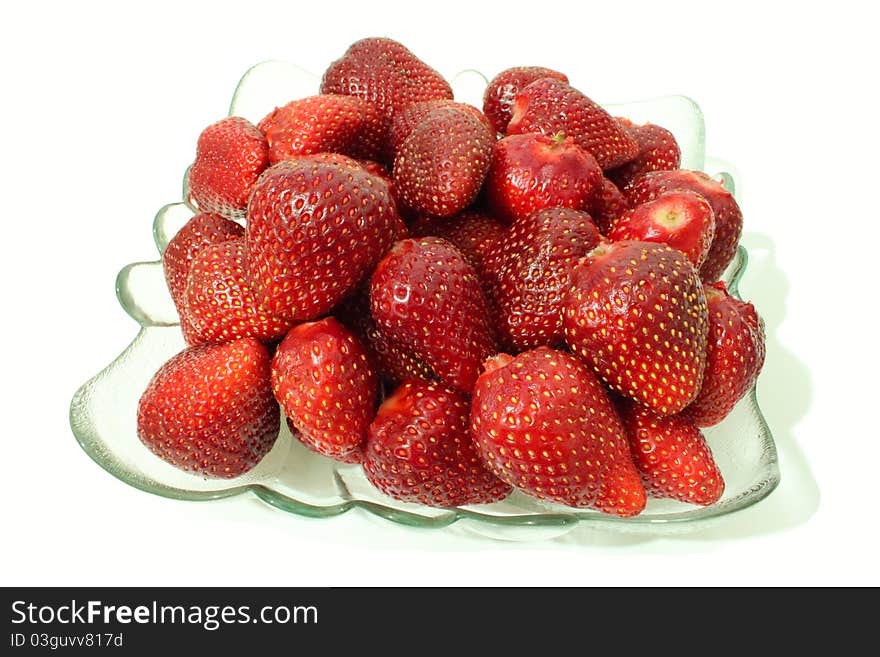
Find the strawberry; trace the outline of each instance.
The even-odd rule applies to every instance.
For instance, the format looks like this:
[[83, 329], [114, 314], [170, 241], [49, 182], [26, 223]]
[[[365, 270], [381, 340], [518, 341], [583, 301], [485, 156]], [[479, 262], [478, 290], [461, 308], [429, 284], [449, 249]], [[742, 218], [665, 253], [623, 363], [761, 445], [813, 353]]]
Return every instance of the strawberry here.
[[542, 345], [557, 345], [563, 339], [562, 320], [563, 303], [571, 281], [571, 271], [577, 261], [598, 245], [601, 236], [587, 213], [564, 208], [549, 208], [515, 221], [498, 248], [502, 253], [495, 268], [491, 270], [493, 299], [498, 308], [496, 324], [501, 342], [504, 346], [519, 351]]
[[650, 172], [641, 176], [628, 185], [623, 191], [633, 207], [649, 201], [666, 192], [676, 190], [687, 190], [703, 195], [712, 207], [715, 217], [716, 228], [715, 237], [706, 260], [700, 268], [700, 275], [703, 281], [711, 283], [719, 279], [735, 255], [741, 234], [743, 221], [741, 211], [733, 195], [724, 188], [722, 184], [702, 172], [696, 171], [679, 170]]
[[392, 115], [399, 109], [419, 101], [454, 98], [452, 89], [440, 74], [417, 57], [403, 45], [390, 39], [373, 37], [360, 40], [351, 45], [341, 58], [333, 62], [324, 73], [320, 89], [322, 94], [334, 93], [359, 97], [373, 104], [383, 119], [385, 133], [389, 129]]
[[629, 202], [617, 186], [608, 179], [603, 177], [599, 189], [592, 199], [588, 207], [588, 211], [602, 234], [607, 236], [620, 217], [624, 215], [629, 209]]
[[248, 279], [259, 302], [268, 313], [285, 320], [302, 321], [316, 318], [328, 312], [351, 291], [372, 269], [403, 227], [386, 183], [379, 178], [370, 174], [354, 161], [341, 155], [323, 154], [283, 161], [267, 169], [256, 185], [248, 207], [248, 221], [246, 231], [246, 265]]
[[244, 237], [244, 229], [238, 224], [217, 215], [202, 213], [194, 216], [182, 227], [168, 243], [162, 255], [163, 269], [171, 296], [181, 318], [181, 325], [186, 342], [192, 345], [198, 341], [194, 329], [189, 322], [184, 319], [185, 311], [185, 291], [187, 279], [192, 262], [197, 254], [207, 246]]
[[704, 437], [691, 418], [684, 414], [662, 417], [642, 405], [630, 402], [624, 405], [622, 416], [634, 463], [641, 475], [642, 481], [650, 497], [675, 499], [683, 502], [707, 506], [719, 500], [724, 490], [724, 480]]
[[663, 244], [626, 240], [598, 246], [575, 266], [572, 276], [573, 283], [565, 304], [563, 325], [567, 344], [613, 389], [625, 396], [639, 401], [661, 415], [677, 414], [692, 401], [699, 391], [706, 363], [706, 343], [708, 331], [708, 312], [705, 295], [696, 271], [684, 254]]
[[381, 329], [389, 338], [406, 347], [429, 366], [445, 384], [468, 394], [472, 388], [482, 362], [496, 350], [484, 297], [473, 269], [451, 244], [439, 238], [426, 238], [399, 240], [372, 273], [370, 294], [372, 313]]
[[571, 137], [565, 137], [560, 133], [553, 136], [530, 134], [511, 135], [494, 143], [491, 162], [485, 183], [486, 202], [493, 214], [506, 223], [525, 218], [542, 208], [563, 207], [578, 210], [586, 209], [601, 186], [602, 170], [594, 157], [577, 146]]
[[269, 384], [270, 356], [265, 346], [253, 338], [243, 338], [221, 344], [190, 347], [171, 358], [155, 374], [140, 399], [137, 414], [137, 436], [152, 452], [167, 462], [181, 469], [210, 478], [234, 478], [250, 470], [270, 451], [278, 436], [280, 425], [278, 407]]
[[665, 243], [683, 252], [697, 270], [701, 267], [707, 256], [715, 234], [715, 222], [714, 213], [710, 205], [703, 196], [686, 190], [664, 193], [653, 200], [638, 206], [620, 218], [608, 236], [612, 241], [629, 240], [636, 240]]
[[719, 423], [728, 415], [738, 401], [754, 386], [765, 359], [765, 342], [764, 323], [752, 304], [736, 299], [729, 294], [724, 283], [720, 282], [705, 287], [709, 313], [709, 335], [707, 345], [707, 365], [701, 390], [686, 412], [693, 418], [697, 426], [708, 427]]
[[601, 107], [579, 91], [560, 80], [551, 78], [542, 78], [528, 85], [516, 96], [512, 109], [512, 116], [507, 129], [507, 135], [535, 132], [550, 136], [560, 133], [573, 139], [576, 144], [593, 155], [603, 170], [614, 168], [635, 158], [638, 153], [638, 145], [619, 123]]
[[369, 481], [383, 493], [399, 500], [439, 507], [451, 507], [500, 501], [509, 495], [511, 488], [486, 469], [480, 459], [470, 433], [470, 402], [464, 395], [439, 384], [416, 380], [410, 380], [401, 385], [383, 402], [370, 426], [364, 450], [363, 467]]
[[283, 337], [292, 322], [274, 317], [264, 311], [257, 302], [252, 289], [246, 280], [244, 261], [245, 246], [243, 238], [204, 247], [193, 260], [186, 283], [182, 316], [186, 324], [192, 327], [192, 344], [207, 342], [223, 342], [238, 338], [253, 337], [263, 342], [271, 342]]
[[467, 210], [451, 217], [436, 217], [425, 215], [418, 217], [409, 228], [412, 237], [422, 237], [431, 236], [445, 239], [458, 249], [467, 262], [471, 265], [479, 276], [486, 255], [503, 237], [508, 232], [504, 225], [487, 214], [472, 210]]
[[607, 173], [608, 177], [621, 189], [643, 174], [651, 171], [668, 170], [677, 170], [680, 166], [681, 155], [679, 146], [673, 134], [664, 128], [653, 124], [637, 125], [626, 119], [618, 117], [617, 119], [624, 127], [638, 145], [638, 154], [635, 159], [612, 170]]
[[404, 346], [389, 338], [378, 325], [371, 313], [369, 293], [369, 283], [360, 287], [340, 304], [335, 311], [336, 317], [355, 333], [364, 347], [375, 371], [384, 379], [393, 384], [398, 384], [407, 379], [415, 378], [429, 380], [436, 378], [430, 368], [415, 356]]
[[440, 216], [451, 216], [463, 210], [474, 201], [484, 181], [490, 162], [494, 137], [485, 124], [473, 117], [471, 113], [455, 108], [438, 108], [430, 112], [410, 133], [397, 149], [393, 171], [396, 187], [403, 202], [417, 211]]
[[300, 324], [291, 329], [276, 349], [271, 366], [271, 387], [289, 421], [298, 431], [298, 437], [306, 446], [326, 456], [348, 462], [360, 459], [358, 453], [373, 415], [378, 393], [378, 379], [368, 360], [365, 350], [353, 333], [332, 317]]
[[404, 106], [395, 113], [391, 122], [387, 140], [388, 156], [392, 162], [397, 151], [400, 146], [416, 127], [433, 114], [434, 110], [443, 109], [450, 109], [460, 111], [470, 115], [482, 123], [491, 131], [493, 128], [487, 117], [477, 108], [471, 105], [446, 99], [423, 101]]
[[567, 84], [569, 81], [566, 75], [557, 71], [547, 68], [535, 66], [515, 67], [504, 70], [491, 80], [487, 86], [483, 99], [483, 112], [489, 119], [494, 130], [498, 133], [504, 134], [511, 119], [511, 110], [515, 97], [524, 87], [537, 80], [544, 78], [554, 78]]
[[293, 101], [282, 107], [275, 109], [258, 124], [258, 128], [265, 135], [269, 149], [269, 161], [273, 164], [279, 161], [302, 155], [326, 152], [334, 152], [362, 158], [377, 158], [381, 153], [384, 124], [374, 105], [361, 98], [337, 94], [322, 94]]
[[200, 211], [218, 214], [230, 219], [238, 219], [244, 216], [250, 192], [257, 179], [268, 164], [268, 145], [262, 133], [247, 120], [239, 117], [228, 117], [209, 126], [199, 135], [196, 157], [188, 173], [188, 201], [196, 206]]
[[540, 347], [514, 357], [502, 353], [489, 360], [474, 389], [471, 413], [472, 435], [483, 460], [500, 479], [537, 498], [579, 508], [592, 507], [606, 513], [627, 517], [641, 513], [646, 503], [645, 491], [631, 459], [620, 419], [603, 386], [587, 367], [569, 354], [546, 347]]

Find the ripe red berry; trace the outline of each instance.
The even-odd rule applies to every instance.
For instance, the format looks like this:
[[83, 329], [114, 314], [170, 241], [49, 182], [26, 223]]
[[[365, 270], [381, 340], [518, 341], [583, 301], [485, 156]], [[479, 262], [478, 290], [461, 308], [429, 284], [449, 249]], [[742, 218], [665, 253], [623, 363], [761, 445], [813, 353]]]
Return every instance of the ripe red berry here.
[[438, 238], [428, 237], [398, 241], [372, 273], [370, 294], [372, 313], [383, 333], [408, 349], [431, 368], [447, 385], [468, 394], [472, 388], [483, 361], [495, 352], [496, 347], [483, 294], [473, 269], [450, 243]]
[[686, 411], [694, 420], [698, 426], [706, 427], [718, 424], [729, 414], [737, 402], [754, 386], [764, 362], [765, 354], [764, 323], [752, 304], [736, 299], [729, 294], [723, 282], [705, 287], [709, 313], [709, 334], [707, 344], [707, 365], [701, 389], [697, 397]]
[[189, 199], [201, 212], [215, 213], [230, 219], [238, 219], [244, 216], [250, 192], [259, 176], [268, 164], [268, 146], [262, 133], [247, 120], [239, 117], [229, 117], [212, 124], [203, 131], [198, 140], [196, 157], [189, 171], [188, 177]]
[[528, 85], [517, 95], [513, 105], [511, 120], [507, 128], [507, 135], [535, 132], [550, 136], [560, 133], [573, 139], [577, 145], [594, 156], [603, 170], [618, 166], [635, 158], [638, 153], [638, 145], [622, 126], [600, 106], [579, 91], [560, 80], [551, 78], [542, 78]]
[[723, 185], [703, 172], [680, 170], [678, 171], [657, 171], [644, 174], [628, 185], [623, 191], [633, 207], [651, 200], [669, 191], [680, 190], [688, 190], [702, 195], [712, 207], [715, 216], [716, 230], [714, 239], [708, 255], [700, 270], [701, 279], [710, 284], [720, 279], [725, 270], [735, 255], [742, 231], [743, 218], [739, 207], [732, 194], [725, 189]]
[[638, 154], [633, 160], [607, 172], [608, 177], [621, 189], [643, 174], [651, 171], [668, 170], [677, 170], [680, 166], [681, 153], [677, 141], [671, 132], [659, 126], [653, 124], [637, 125], [627, 120], [618, 117], [618, 122], [622, 124], [638, 145]]
[[393, 172], [396, 188], [403, 202], [416, 211], [439, 216], [451, 216], [463, 210], [473, 202], [480, 190], [489, 167], [494, 137], [484, 123], [474, 118], [471, 113], [453, 108], [440, 108], [430, 112], [426, 118], [414, 128], [397, 149]]
[[243, 238], [245, 229], [235, 222], [217, 215], [202, 213], [194, 216], [179, 230], [166, 246], [162, 258], [164, 272], [171, 296], [181, 320], [181, 326], [185, 340], [191, 345], [199, 342], [194, 329], [185, 317], [185, 294], [186, 284], [192, 262], [201, 250], [210, 245]]
[[365, 350], [353, 333], [333, 318], [326, 318], [318, 321], [304, 323], [292, 328], [276, 349], [271, 365], [271, 385], [275, 395], [290, 423], [298, 430], [298, 438], [314, 451], [341, 461], [359, 460], [359, 452], [375, 409], [378, 391], [378, 379], [368, 360]]
[[291, 322], [270, 315], [259, 305], [251, 287], [246, 280], [244, 268], [245, 240], [239, 239], [205, 247], [196, 256], [190, 269], [186, 285], [183, 318], [192, 329], [192, 339], [194, 344], [205, 342], [224, 342], [235, 338], [252, 337], [264, 342], [270, 342], [282, 337], [291, 326]]
[[543, 346], [513, 358], [503, 354], [489, 360], [474, 389], [471, 413], [472, 434], [483, 460], [500, 479], [537, 498], [579, 508], [592, 507], [604, 512], [626, 517], [641, 513], [646, 503], [645, 491], [632, 461], [620, 419], [603, 386], [587, 367], [569, 354]]
[[524, 218], [543, 208], [563, 207], [578, 210], [586, 209], [601, 187], [602, 171], [594, 157], [577, 146], [572, 138], [566, 138], [559, 134], [552, 136], [531, 133], [505, 137], [493, 145], [491, 162], [484, 186], [486, 202], [493, 215], [507, 223]]
[[708, 331], [708, 312], [705, 294], [695, 269], [682, 253], [663, 244], [634, 241], [621, 241], [600, 245], [575, 266], [572, 276], [573, 282], [566, 301], [563, 320], [566, 342], [609, 387], [623, 395], [642, 403], [661, 415], [677, 414], [694, 400], [700, 388], [706, 363], [706, 343]]
[[269, 160], [272, 164], [298, 156], [318, 153], [333, 152], [348, 155], [355, 158], [376, 158], [380, 156], [383, 144], [384, 130], [383, 120], [374, 105], [360, 98], [338, 94], [324, 94], [295, 100], [274, 110], [257, 125], [265, 136], [269, 147]]
[[173, 357], [159, 369], [140, 398], [137, 419], [137, 436], [156, 456], [181, 469], [210, 478], [233, 478], [248, 472], [270, 451], [277, 438], [280, 425], [279, 410], [269, 384], [270, 356], [265, 346], [253, 338], [243, 338], [220, 344], [190, 347]]
[[470, 401], [462, 394], [440, 384], [411, 379], [399, 387], [383, 402], [370, 426], [364, 453], [363, 465], [368, 480], [383, 493], [399, 500], [441, 507], [488, 503], [501, 500], [509, 495], [511, 487], [500, 480], [483, 465], [470, 434]]
[[613, 241], [628, 240], [637, 240], [664, 243], [683, 252], [698, 271], [706, 259], [715, 235], [715, 216], [710, 204], [701, 195], [685, 190], [668, 192], [631, 210], [620, 218], [607, 236]]
[[641, 405], [632, 402], [624, 405], [622, 415], [634, 462], [641, 476], [649, 497], [675, 499], [683, 502], [707, 506], [713, 504], [719, 500], [724, 490], [724, 480], [704, 437], [687, 413], [663, 417]]
[[261, 306], [273, 316], [294, 321], [313, 319], [327, 313], [347, 295], [372, 269], [393, 241], [402, 224], [385, 182], [369, 173], [351, 159], [334, 153], [303, 157], [278, 163], [267, 170], [256, 185], [248, 209], [248, 222], [246, 232], [246, 263], [248, 279]]
[[505, 133], [511, 118], [512, 106], [516, 96], [522, 89], [531, 83], [542, 78], [554, 78], [568, 84], [568, 78], [563, 73], [547, 68], [535, 66], [509, 68], [503, 71], [490, 81], [485, 91], [483, 99], [483, 111], [489, 119], [494, 130], [499, 133]]

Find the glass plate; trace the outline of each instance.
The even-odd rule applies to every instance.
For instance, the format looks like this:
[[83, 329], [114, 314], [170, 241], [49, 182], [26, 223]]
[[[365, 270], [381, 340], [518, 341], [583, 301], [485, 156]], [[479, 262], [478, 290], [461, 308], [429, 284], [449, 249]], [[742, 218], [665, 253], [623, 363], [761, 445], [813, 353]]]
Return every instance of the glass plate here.
[[[285, 425], [274, 448], [254, 470], [234, 480], [207, 480], [179, 471], [152, 454], [136, 437], [136, 409], [139, 398], [156, 369], [185, 346], [174, 306], [165, 283], [161, 261], [133, 263], [121, 269], [115, 285], [122, 308], [142, 327], [133, 342], [109, 365], [75, 392], [69, 416], [73, 432], [85, 452], [108, 472], [132, 486], [157, 495], [184, 500], [209, 500], [250, 493], [273, 506], [298, 515], [327, 518], [358, 508], [400, 524], [439, 529], [454, 523], [489, 537], [530, 540], [560, 535], [583, 523], [600, 529], [657, 534], [690, 530], [763, 500], [779, 482], [776, 447], [752, 389], [723, 423], [704, 432], [727, 484], [723, 499], [707, 509], [669, 500], [650, 500], [643, 514], [627, 519], [540, 502], [516, 491], [504, 502], [448, 509], [437, 509], [396, 501], [378, 492], [368, 483], [359, 466], [340, 464], [311, 452], [291, 436]], [[682, 168], [707, 170], [734, 192], [734, 181], [715, 160], [707, 162], [704, 150], [704, 124], [700, 108], [689, 98], [677, 96], [606, 106], [611, 112], [642, 122], [653, 121], [673, 131], [682, 149]], [[265, 62], [250, 69], [237, 86], [229, 113], [257, 122], [274, 107], [292, 99], [317, 93], [319, 78], [287, 62]], [[194, 211], [183, 202], [164, 206], [155, 217], [153, 232], [159, 254]], [[464, 71], [452, 80], [457, 99], [480, 106], [486, 79], [475, 71]], [[746, 251], [741, 247], [725, 275], [732, 294], [738, 296], [737, 285], [748, 263]], [[183, 199], [187, 198], [185, 177]]]

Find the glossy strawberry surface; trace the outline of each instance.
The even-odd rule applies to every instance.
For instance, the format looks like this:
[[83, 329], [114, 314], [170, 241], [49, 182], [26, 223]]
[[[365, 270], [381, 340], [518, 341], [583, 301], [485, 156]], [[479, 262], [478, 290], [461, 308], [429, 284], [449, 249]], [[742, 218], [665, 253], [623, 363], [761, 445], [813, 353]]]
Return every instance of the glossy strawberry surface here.
[[680, 170], [676, 171], [659, 171], [646, 173], [635, 180], [623, 190], [632, 206], [644, 203], [672, 190], [688, 190], [702, 195], [712, 207], [715, 217], [716, 229], [714, 239], [708, 255], [700, 270], [701, 279], [709, 284], [718, 281], [735, 255], [742, 231], [743, 217], [738, 204], [731, 193], [725, 189], [723, 185], [706, 174], [698, 171]]
[[631, 161], [609, 171], [607, 175], [619, 188], [623, 188], [642, 174], [652, 171], [669, 170], [676, 170], [680, 168], [681, 154], [679, 146], [673, 134], [663, 127], [652, 124], [637, 125], [627, 120], [617, 117], [619, 121], [638, 145], [638, 155]]
[[625, 405], [622, 415], [634, 462], [641, 475], [646, 491], [650, 497], [675, 499], [683, 502], [705, 506], [713, 504], [719, 500], [725, 487], [723, 478], [705, 438], [691, 418], [684, 414], [662, 417], [640, 404], [630, 403]]
[[523, 66], [506, 69], [493, 78], [488, 84], [483, 97], [483, 112], [489, 119], [494, 130], [499, 133], [504, 134], [511, 119], [512, 106], [517, 94], [530, 83], [543, 78], [554, 78], [566, 83], [570, 82], [565, 74], [548, 68], [537, 66]]
[[199, 136], [196, 155], [188, 174], [189, 200], [202, 212], [214, 213], [232, 219], [244, 217], [249, 195], [258, 177], [269, 164], [267, 143], [262, 133], [246, 119], [239, 117], [227, 117], [207, 127]]
[[184, 304], [186, 284], [192, 262], [198, 253], [207, 246], [237, 239], [242, 239], [244, 235], [244, 228], [235, 222], [213, 214], [201, 213], [192, 217], [174, 236], [166, 246], [162, 256], [163, 269], [170, 293], [181, 319], [181, 325], [187, 344], [195, 344], [197, 339], [189, 322], [184, 318], [185, 312]]
[[552, 137], [530, 133], [505, 137], [493, 144], [491, 164], [485, 182], [486, 203], [494, 216], [507, 223], [526, 218], [540, 209], [560, 207], [582, 210], [587, 208], [601, 188], [602, 170], [594, 157], [576, 145], [573, 139], [556, 135]]
[[570, 354], [545, 347], [540, 347], [513, 358], [503, 354], [489, 360], [475, 387], [471, 412], [472, 433], [483, 460], [499, 478], [531, 496], [579, 508], [595, 508], [606, 513], [627, 517], [640, 513], [646, 504], [646, 494], [632, 461], [621, 421], [602, 384], [584, 364]]
[[449, 507], [498, 501], [507, 497], [512, 489], [487, 469], [480, 459], [470, 433], [470, 400], [461, 393], [438, 384], [413, 379], [401, 385], [383, 402], [369, 428], [368, 438], [364, 448], [363, 466], [368, 480], [383, 493], [399, 500], [441, 507]]
[[322, 94], [335, 93], [359, 97], [374, 105], [384, 120], [386, 133], [390, 125], [391, 118], [396, 111], [412, 103], [426, 100], [454, 98], [451, 87], [441, 75], [400, 43], [387, 38], [371, 37], [357, 41], [348, 48], [341, 58], [331, 63], [323, 75], [320, 89]]
[[375, 158], [380, 156], [383, 144], [384, 123], [374, 105], [361, 98], [338, 94], [322, 94], [292, 101], [274, 110], [259, 123], [258, 127], [265, 135], [269, 149], [269, 160], [272, 164], [297, 156], [328, 152], [340, 153], [356, 158]]
[[252, 337], [264, 342], [270, 342], [283, 337], [291, 325], [290, 321], [275, 317], [265, 311], [258, 302], [245, 276], [244, 257], [245, 247], [243, 238], [207, 246], [200, 251], [192, 263], [187, 280], [184, 301], [183, 320], [192, 330], [192, 340], [194, 344], [206, 342], [223, 342], [237, 338]]
[[576, 263], [599, 243], [601, 236], [587, 213], [565, 208], [552, 208], [539, 211], [528, 217], [516, 220], [498, 246], [501, 256], [489, 267], [493, 308], [497, 308], [496, 325], [501, 343], [506, 348], [520, 351], [542, 345], [559, 345], [563, 339], [563, 307], [571, 282], [572, 269]]
[[318, 321], [302, 323], [292, 328], [276, 349], [271, 366], [271, 381], [272, 389], [283, 411], [298, 432], [298, 438], [314, 451], [341, 461], [359, 460], [358, 454], [376, 406], [378, 391], [378, 378], [370, 364], [365, 349], [353, 333], [334, 318], [326, 318]]
[[512, 109], [512, 116], [507, 128], [507, 135], [535, 132], [550, 136], [561, 134], [574, 140], [576, 144], [594, 156], [603, 170], [619, 166], [635, 158], [638, 153], [638, 145], [621, 124], [604, 109], [581, 92], [558, 79], [542, 78], [528, 85], [516, 96]]
[[248, 222], [246, 232], [246, 262], [248, 279], [260, 303], [267, 312], [284, 319], [302, 321], [316, 318], [328, 312], [348, 294], [372, 269], [393, 241], [402, 225], [386, 183], [380, 178], [369, 173], [354, 161], [341, 155], [325, 154], [304, 157], [279, 163], [268, 169], [258, 182], [248, 207]]
[[405, 106], [395, 112], [390, 125], [387, 142], [388, 151], [387, 155], [392, 162], [399, 148], [413, 130], [426, 120], [430, 119], [435, 110], [450, 109], [466, 113], [486, 126], [489, 130], [493, 130], [492, 125], [484, 114], [477, 108], [471, 105], [447, 99], [439, 99], [416, 102]]
[[190, 347], [170, 359], [155, 374], [138, 403], [137, 432], [139, 439], [157, 456], [180, 469], [209, 478], [233, 478], [248, 472], [270, 451], [277, 438], [280, 425], [279, 410], [269, 383], [270, 356], [265, 346], [253, 338], [243, 338], [221, 344]]
[[370, 294], [372, 313], [383, 332], [400, 344], [404, 345], [429, 366], [440, 379], [453, 388], [466, 393], [472, 389], [483, 361], [495, 352], [496, 347], [484, 297], [473, 269], [455, 247], [440, 238], [427, 237], [398, 241], [372, 274]]
[[618, 221], [630, 208], [630, 203], [617, 186], [608, 179], [603, 177], [597, 192], [593, 197], [588, 207], [589, 213], [602, 234], [607, 236]]
[[701, 389], [697, 397], [687, 410], [698, 426], [708, 427], [719, 423], [729, 414], [738, 401], [748, 393], [754, 385], [763, 366], [766, 353], [764, 323], [752, 304], [736, 299], [729, 294], [723, 282], [705, 288], [709, 313], [709, 333], [707, 345], [707, 365]]
[[481, 188], [490, 164], [494, 136], [486, 126], [469, 112], [454, 108], [441, 108], [431, 111], [425, 119], [414, 128], [396, 150], [393, 172], [396, 188], [403, 202], [416, 211], [439, 216], [451, 216], [467, 208], [476, 198]]
[[612, 241], [629, 240], [637, 240], [664, 243], [683, 252], [697, 269], [701, 267], [708, 255], [715, 236], [715, 216], [711, 206], [703, 196], [686, 190], [665, 193], [629, 211], [618, 220], [608, 236]]
[[572, 276], [572, 285], [565, 304], [563, 325], [567, 344], [612, 389], [651, 408], [660, 415], [671, 415], [680, 411], [693, 401], [700, 389], [706, 364], [706, 347], [708, 331], [708, 312], [705, 295], [696, 270], [682, 253], [666, 245], [639, 241], [621, 241], [599, 246], [575, 266]]

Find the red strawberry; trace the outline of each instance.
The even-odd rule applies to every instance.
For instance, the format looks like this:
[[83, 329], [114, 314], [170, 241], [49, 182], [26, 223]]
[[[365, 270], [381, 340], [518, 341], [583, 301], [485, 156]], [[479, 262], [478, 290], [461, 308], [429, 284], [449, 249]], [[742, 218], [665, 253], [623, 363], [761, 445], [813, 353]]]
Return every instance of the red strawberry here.
[[397, 149], [393, 173], [397, 189], [403, 202], [417, 211], [440, 216], [449, 216], [460, 212], [473, 202], [480, 190], [489, 167], [494, 137], [484, 123], [476, 119], [468, 112], [453, 108], [440, 108], [432, 111], [412, 131]]
[[410, 234], [414, 237], [434, 236], [445, 239], [458, 249], [467, 262], [472, 266], [479, 276], [486, 254], [500, 241], [507, 231], [505, 226], [487, 214], [471, 210], [467, 210], [451, 217], [437, 217], [422, 215], [410, 226]]
[[359, 288], [342, 302], [335, 312], [337, 318], [355, 333], [364, 347], [374, 368], [380, 376], [394, 384], [398, 384], [405, 380], [414, 378], [428, 380], [436, 378], [430, 368], [415, 356], [404, 346], [389, 338], [381, 329], [373, 317], [371, 311], [369, 293], [369, 283]]
[[601, 233], [607, 236], [620, 217], [629, 210], [629, 202], [615, 184], [606, 178], [602, 178], [601, 186], [589, 205], [588, 210]]
[[291, 330], [277, 348], [271, 364], [271, 383], [275, 396], [292, 425], [298, 430], [298, 438], [314, 451], [338, 460], [349, 462], [358, 459], [357, 453], [366, 437], [366, 430], [373, 416], [378, 392], [378, 379], [368, 361], [365, 350], [353, 333], [332, 317], [298, 325]]
[[503, 253], [495, 270], [489, 273], [493, 276], [491, 288], [498, 310], [496, 327], [502, 344], [515, 350], [520, 351], [542, 345], [556, 345], [563, 340], [562, 317], [563, 303], [571, 281], [571, 272], [577, 261], [599, 244], [601, 236], [587, 213], [564, 208], [549, 208], [514, 222], [499, 248]]
[[677, 170], [680, 166], [681, 155], [679, 146], [673, 134], [664, 128], [653, 124], [637, 125], [626, 119], [618, 118], [618, 122], [622, 124], [633, 139], [637, 142], [639, 150], [636, 158], [625, 164], [608, 172], [608, 177], [621, 189], [641, 175], [650, 171], [671, 170]]
[[354, 157], [375, 158], [381, 154], [384, 126], [383, 119], [372, 104], [360, 98], [337, 94], [325, 94], [296, 100], [274, 110], [257, 125], [265, 136], [269, 147], [269, 159], [272, 164], [292, 157], [327, 152], [336, 152]]
[[379, 113], [384, 119], [386, 132], [394, 112], [412, 103], [426, 100], [454, 98], [452, 89], [439, 73], [418, 58], [402, 44], [387, 38], [366, 38], [352, 44], [340, 59], [333, 62], [323, 74], [320, 91], [325, 94], [332, 93], [349, 95], [362, 98], [375, 105]]
[[217, 215], [202, 213], [194, 216], [184, 225], [168, 243], [162, 256], [163, 268], [171, 296], [181, 318], [181, 325], [187, 344], [195, 344], [197, 340], [192, 326], [184, 319], [185, 311], [185, 291], [187, 279], [192, 262], [197, 254], [207, 246], [244, 237], [244, 229], [238, 224]]
[[700, 269], [701, 279], [710, 284], [720, 278], [735, 255], [741, 234], [743, 221], [741, 211], [732, 194], [725, 189], [722, 184], [702, 172], [696, 171], [678, 170], [680, 171], [660, 171], [646, 173], [635, 180], [623, 191], [633, 207], [651, 200], [668, 191], [679, 190], [687, 190], [703, 195], [711, 206], [715, 215], [716, 229], [715, 236], [708, 257]]
[[543, 208], [562, 207], [578, 210], [586, 209], [601, 186], [602, 171], [594, 157], [577, 146], [571, 137], [563, 137], [561, 133], [551, 136], [530, 133], [508, 136], [496, 142], [493, 147], [491, 164], [485, 182], [486, 201], [493, 214], [507, 223], [524, 218]]
[[623, 395], [641, 402], [661, 415], [677, 414], [694, 399], [700, 388], [706, 363], [706, 343], [708, 331], [708, 313], [705, 295], [696, 270], [682, 253], [666, 245], [640, 241], [621, 241], [599, 246], [574, 267], [572, 287], [565, 304], [564, 329], [567, 343], [610, 387]]
[[470, 402], [464, 395], [439, 384], [411, 379], [399, 387], [381, 405], [370, 427], [364, 451], [363, 465], [368, 480], [382, 492], [396, 499], [439, 507], [450, 507], [499, 501], [508, 496], [512, 488], [486, 469], [480, 459], [470, 433]]
[[715, 234], [715, 222], [714, 213], [710, 205], [703, 196], [686, 190], [664, 193], [653, 200], [638, 206], [620, 218], [608, 236], [612, 241], [629, 240], [636, 240], [665, 243], [683, 252], [698, 270], [707, 256]]
[[707, 365], [702, 387], [697, 397], [686, 411], [698, 426], [708, 427], [719, 423], [728, 415], [738, 401], [754, 386], [765, 359], [765, 342], [764, 323], [752, 304], [736, 299], [729, 294], [724, 283], [720, 282], [705, 288], [709, 312], [709, 334], [707, 346]]
[[247, 120], [239, 117], [229, 117], [212, 124], [203, 131], [198, 140], [196, 158], [188, 173], [189, 200], [203, 212], [215, 213], [231, 219], [240, 218], [244, 216], [250, 192], [258, 177], [268, 164], [268, 146], [262, 133]]
[[281, 338], [291, 326], [291, 322], [274, 317], [264, 311], [257, 302], [253, 292], [245, 277], [244, 257], [245, 247], [243, 238], [204, 247], [193, 260], [186, 285], [182, 318], [192, 329], [192, 340], [194, 344], [206, 342], [223, 342], [238, 338], [253, 337], [264, 342], [270, 342]]
[[544, 346], [512, 358], [504, 353], [489, 360], [474, 389], [471, 416], [472, 434], [483, 460], [500, 479], [535, 497], [575, 507], [593, 507], [603, 512], [626, 517], [636, 515], [644, 509], [647, 496], [632, 462], [620, 419], [603, 386], [587, 367], [571, 355]]
[[656, 498], [669, 498], [692, 504], [708, 506], [719, 500], [724, 490], [724, 480], [702, 433], [686, 414], [662, 417], [640, 404], [630, 403], [625, 405], [622, 415], [634, 462], [649, 496]]
[[402, 225], [384, 180], [370, 174], [352, 160], [340, 155], [325, 154], [304, 157], [278, 163], [267, 170], [256, 185], [248, 207], [246, 238], [248, 279], [260, 303], [266, 311], [279, 318], [297, 321], [312, 319], [327, 313], [367, 275], [390, 245]]
[[535, 66], [509, 68], [503, 71], [490, 81], [485, 91], [483, 101], [483, 111], [490, 121], [494, 130], [498, 133], [505, 133], [511, 118], [511, 108], [517, 94], [528, 85], [537, 80], [544, 78], [554, 78], [567, 84], [569, 80], [563, 73], [547, 68]]
[[491, 131], [493, 128], [486, 116], [477, 108], [471, 105], [446, 99], [423, 101], [404, 106], [395, 113], [391, 122], [387, 142], [388, 151], [387, 155], [392, 162], [398, 149], [415, 128], [432, 115], [435, 110], [442, 109], [450, 109], [463, 112], [470, 115], [482, 123]]
[[174, 356], [159, 369], [140, 398], [137, 419], [137, 436], [156, 455], [178, 468], [210, 478], [232, 478], [248, 472], [270, 451], [278, 436], [280, 425], [278, 408], [269, 384], [270, 356], [265, 346], [250, 337], [221, 344], [191, 347]]
[[405, 346], [428, 365], [447, 384], [467, 394], [472, 389], [482, 362], [496, 351], [485, 301], [473, 269], [452, 245], [439, 238], [427, 237], [398, 241], [372, 274], [370, 295], [373, 315], [382, 330], [388, 337]]
[[576, 144], [594, 156], [603, 170], [618, 166], [635, 158], [638, 153], [638, 145], [619, 123], [601, 107], [586, 96], [563, 81], [551, 78], [542, 78], [528, 85], [516, 96], [512, 110], [512, 117], [507, 129], [507, 135], [537, 132], [550, 136], [560, 133], [572, 138]]

